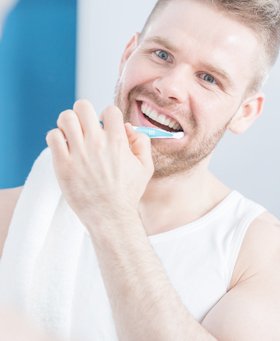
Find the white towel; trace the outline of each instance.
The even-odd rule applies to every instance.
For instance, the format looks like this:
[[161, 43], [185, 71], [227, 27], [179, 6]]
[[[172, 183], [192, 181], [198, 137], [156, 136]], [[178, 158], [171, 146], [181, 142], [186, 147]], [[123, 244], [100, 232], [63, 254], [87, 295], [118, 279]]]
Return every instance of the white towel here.
[[12, 306], [21, 312], [26, 313], [38, 322], [40, 326], [56, 333], [60, 336], [70, 338], [73, 303], [77, 277], [77, 267], [80, 260], [80, 253], [85, 246], [81, 244], [87, 243], [88, 252], [94, 252], [87, 232], [75, 214], [67, 204], [63, 198], [53, 170], [50, 149], [45, 149], [37, 159], [26, 182], [16, 207], [1, 261], [0, 282], [0, 303]]

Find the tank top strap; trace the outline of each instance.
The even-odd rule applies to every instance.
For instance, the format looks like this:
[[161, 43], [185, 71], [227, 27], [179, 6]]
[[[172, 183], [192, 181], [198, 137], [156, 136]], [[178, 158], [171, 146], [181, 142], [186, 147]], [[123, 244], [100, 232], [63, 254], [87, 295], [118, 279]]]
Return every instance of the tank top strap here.
[[247, 198], [235, 190], [235, 205], [232, 206], [231, 219], [232, 219], [231, 238], [231, 242], [229, 246], [228, 253], [227, 262], [228, 276], [227, 274], [228, 279], [227, 281], [229, 286], [231, 280], [236, 262], [243, 242], [245, 236], [248, 229], [256, 218], [266, 211], [264, 207], [257, 203]]

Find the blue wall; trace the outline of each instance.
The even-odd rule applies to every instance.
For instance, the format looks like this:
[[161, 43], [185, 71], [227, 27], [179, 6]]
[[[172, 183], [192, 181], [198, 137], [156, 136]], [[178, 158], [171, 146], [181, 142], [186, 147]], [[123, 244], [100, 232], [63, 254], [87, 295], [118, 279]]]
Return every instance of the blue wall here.
[[76, 0], [21, 0], [9, 16], [5, 24], [3, 37], [0, 43], [0, 188], [4, 188], [18, 186], [23, 184], [34, 161], [42, 149], [46, 147], [45, 138], [46, 132], [56, 126], [56, 120], [60, 111], [72, 107], [75, 97], [75, 62], [76, 40]]

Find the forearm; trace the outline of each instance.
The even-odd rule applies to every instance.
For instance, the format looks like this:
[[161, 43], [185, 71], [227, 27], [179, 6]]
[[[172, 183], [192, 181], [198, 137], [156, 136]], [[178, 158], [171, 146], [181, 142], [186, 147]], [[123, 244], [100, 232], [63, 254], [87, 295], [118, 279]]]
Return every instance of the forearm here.
[[118, 336], [121, 341], [140, 340], [166, 341], [181, 340], [215, 340], [191, 315], [181, 301], [177, 293], [171, 284], [160, 261], [151, 246], [146, 235], [139, 216], [135, 214], [118, 219], [105, 219], [100, 226], [88, 227], [91, 232], [92, 238], [111, 305]]

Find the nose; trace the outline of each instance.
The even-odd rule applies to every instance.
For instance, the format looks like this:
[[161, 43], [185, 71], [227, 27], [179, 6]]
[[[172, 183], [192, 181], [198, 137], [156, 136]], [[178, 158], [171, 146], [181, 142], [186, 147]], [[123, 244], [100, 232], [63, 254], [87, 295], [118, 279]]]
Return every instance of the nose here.
[[190, 82], [191, 76], [189, 67], [183, 66], [179, 66], [179, 65], [168, 70], [163, 74], [162, 74], [153, 81], [153, 87], [156, 93], [161, 97], [166, 100], [170, 100], [174, 103], [183, 103], [187, 101], [189, 97], [190, 89]]

